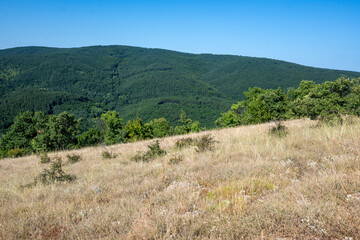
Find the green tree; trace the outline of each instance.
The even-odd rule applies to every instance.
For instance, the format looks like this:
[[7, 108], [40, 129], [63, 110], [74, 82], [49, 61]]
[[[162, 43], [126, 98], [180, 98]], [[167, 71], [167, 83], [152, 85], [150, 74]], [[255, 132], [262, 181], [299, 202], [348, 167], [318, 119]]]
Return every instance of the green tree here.
[[285, 119], [289, 116], [288, 109], [289, 111], [288, 99], [287, 95], [280, 89], [266, 89], [266, 90], [256, 87], [248, 89], [250, 90], [244, 93], [247, 99], [238, 103], [233, 105], [230, 110], [226, 113], [222, 114], [222, 117], [218, 119], [215, 123], [219, 126], [225, 127], [241, 125], [242, 124], [251, 124], [265, 122], [277, 119]]
[[31, 142], [32, 148], [36, 151], [49, 151], [63, 149], [69, 149], [74, 148], [77, 144], [77, 136], [80, 132], [81, 119], [76, 120], [75, 115], [64, 112], [57, 115], [52, 115], [48, 116], [48, 120], [45, 125], [45, 127]]
[[179, 121], [180, 125], [175, 127], [174, 132], [174, 134], [178, 135], [185, 134], [192, 132], [197, 132], [201, 130], [200, 127], [200, 123], [197, 121], [193, 122], [190, 118], [187, 118], [185, 111], [182, 111], [179, 117], [178, 123]]
[[359, 106], [358, 89], [359, 84], [357, 80], [353, 80], [342, 78], [340, 78], [333, 82], [328, 81], [317, 85], [308, 81], [303, 81], [300, 85], [296, 92], [295, 98], [290, 105], [291, 108], [295, 115], [301, 117], [305, 116], [314, 119], [319, 118], [328, 121], [332, 119], [340, 119], [342, 114], [356, 114], [356, 110]]
[[153, 136], [156, 137], [164, 137], [169, 135], [170, 133], [170, 129], [169, 122], [164, 118], [160, 118], [158, 119], [154, 119], [149, 123], [151, 126], [153, 130]]
[[152, 124], [143, 124], [143, 122], [141, 118], [138, 118], [132, 121], [129, 120], [125, 126], [126, 135], [125, 139], [128, 141], [132, 142], [140, 140], [151, 139], [153, 136], [153, 129], [151, 125]]
[[122, 126], [123, 119], [121, 119], [119, 115], [120, 114], [115, 111], [109, 111], [101, 115], [101, 119], [104, 121], [106, 126], [104, 139], [106, 145], [112, 144], [119, 143], [124, 141], [124, 135], [123, 124]]
[[33, 113], [29, 111], [27, 111], [19, 114], [15, 119], [14, 122], [11, 126], [9, 131], [1, 138], [0, 143], [0, 147], [1, 157], [6, 157], [9, 150], [16, 149], [21, 149], [24, 154], [32, 152], [32, 147], [30, 143], [35, 137], [43, 132], [46, 124], [46, 118], [42, 112], [37, 112]]
[[237, 104], [233, 104], [228, 112], [222, 113], [222, 116], [214, 122], [219, 127], [234, 127], [243, 124], [242, 120], [241, 115], [245, 108], [244, 106], [244, 102], [238, 102]]
[[87, 131], [83, 133], [78, 136], [78, 145], [79, 147], [92, 146], [101, 143], [103, 140], [103, 135], [100, 130], [91, 128]]

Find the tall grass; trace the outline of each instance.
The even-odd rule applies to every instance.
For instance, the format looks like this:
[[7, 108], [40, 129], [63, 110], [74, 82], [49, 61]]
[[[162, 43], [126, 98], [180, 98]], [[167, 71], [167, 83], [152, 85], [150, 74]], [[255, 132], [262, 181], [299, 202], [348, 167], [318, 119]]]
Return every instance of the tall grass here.
[[[211, 134], [217, 142], [214, 151], [197, 152], [195, 148], [174, 148], [176, 141], [187, 136], [168, 137], [160, 141], [160, 146], [169, 153], [148, 162], [130, 160], [139, 151], [146, 151], [150, 141], [110, 146], [108, 150], [117, 155], [114, 159], [103, 159], [101, 146], [54, 153], [48, 153], [50, 157], [58, 156], [64, 158], [70, 154], [81, 154], [83, 161], [63, 166], [64, 171], [77, 177], [77, 181], [47, 185], [40, 184], [30, 188], [19, 187], [32, 181], [44, 167], [35, 155], [16, 159], [7, 159], [0, 161], [0, 239], [187, 239], [274, 239], [278, 238], [297, 239], [360, 239], [360, 122], [353, 119], [341, 125], [328, 126], [324, 125], [319, 126], [308, 120], [298, 120], [283, 122], [289, 132], [285, 137], [277, 138], [268, 134], [273, 124], [240, 127], [189, 135], [195, 138]], [[168, 164], [178, 154], [182, 159], [174, 164]]]

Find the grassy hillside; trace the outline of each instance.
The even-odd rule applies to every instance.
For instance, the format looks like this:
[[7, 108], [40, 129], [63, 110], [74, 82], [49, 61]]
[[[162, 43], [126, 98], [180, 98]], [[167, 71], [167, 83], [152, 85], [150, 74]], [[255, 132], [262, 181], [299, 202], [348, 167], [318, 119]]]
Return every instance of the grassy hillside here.
[[[49, 164], [40, 164], [38, 156], [0, 160], [0, 201], [1, 205], [0, 212], [0, 239], [98, 239], [274, 239], [278, 238], [325, 239], [360, 239], [360, 219], [358, 215], [360, 208], [360, 170], [359, 151], [360, 119], [350, 118], [342, 126], [316, 126], [316, 122], [308, 120], [297, 120], [285, 122], [290, 134], [281, 139], [267, 134], [273, 123], [219, 130], [161, 139], [159, 145], [169, 153], [148, 162], [135, 162], [130, 159], [140, 150], [145, 150], [151, 141], [101, 147], [94, 147], [68, 152], [51, 153], [50, 158], [59, 157], [66, 160], [68, 154], [81, 154], [82, 161], [72, 164], [65, 164], [64, 171], [78, 177], [74, 182], [20, 188], [29, 183]], [[210, 133], [218, 142], [214, 150], [198, 153], [195, 148], [173, 149], [178, 138], [197, 137]], [[106, 150], [118, 156], [105, 160], [101, 155]]]
[[[65, 110], [87, 119], [95, 117], [104, 110], [117, 110], [124, 119], [133, 119], [140, 116], [146, 122], [154, 118], [165, 117], [174, 125], [181, 110], [185, 110], [191, 119], [198, 120], [206, 127], [212, 127], [219, 114], [229, 108], [231, 104], [243, 99], [243, 92], [250, 87], [258, 86], [264, 88], [295, 87], [304, 79], [319, 82], [335, 80], [341, 76], [350, 77], [358, 77], [360, 73], [313, 68], [285, 62], [269, 59], [235, 56], [200, 54], [189, 54], [157, 49], [150, 49], [122, 46], [96, 46], [90, 47], [64, 49], [39, 47], [28, 47], [0, 50], [0, 131], [8, 127], [18, 113], [27, 110], [41, 110], [47, 113], [58, 113]], [[93, 111], [78, 111], [82, 109], [96, 109]]]

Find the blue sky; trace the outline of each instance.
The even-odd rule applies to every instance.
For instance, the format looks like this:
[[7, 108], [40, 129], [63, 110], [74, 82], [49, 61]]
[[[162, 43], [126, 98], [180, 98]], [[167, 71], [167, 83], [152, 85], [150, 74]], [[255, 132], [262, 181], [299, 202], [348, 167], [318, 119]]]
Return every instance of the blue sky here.
[[226, 0], [220, 1], [156, 0], [152, 1], [138, 0], [127, 1], [63, 0], [34, 0], [30, 1], [8, 0], [0, 0], [0, 49], [22, 46], [74, 47], [96, 45], [124, 45], [167, 49], [185, 52], [198, 53], [230, 54], [247, 56], [264, 57], [284, 60], [310, 66], [360, 71], [360, 0], [302, 0], [262, 0], [234, 1]]

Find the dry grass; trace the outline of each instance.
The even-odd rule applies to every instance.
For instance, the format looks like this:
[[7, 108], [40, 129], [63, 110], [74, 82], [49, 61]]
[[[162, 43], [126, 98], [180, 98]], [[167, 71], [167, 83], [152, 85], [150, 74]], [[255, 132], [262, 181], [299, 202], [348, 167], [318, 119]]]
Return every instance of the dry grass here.
[[[290, 134], [282, 139], [267, 134], [273, 123], [206, 132], [194, 135], [212, 134], [218, 142], [215, 150], [199, 153], [193, 148], [178, 150], [173, 149], [174, 142], [182, 136], [160, 139], [160, 145], [169, 153], [150, 162], [136, 162], [129, 160], [140, 150], [144, 152], [151, 141], [109, 146], [108, 150], [115, 154], [117, 158], [107, 159], [102, 158], [103, 147], [95, 147], [49, 154], [50, 157], [58, 156], [65, 160], [68, 154], [81, 154], [82, 161], [64, 166], [65, 173], [75, 174], [78, 178], [75, 182], [50, 185], [38, 185], [32, 188], [20, 188], [31, 181], [48, 165], [39, 163], [37, 156], [0, 160], [0, 239], [244, 239], [325, 239], [329, 238], [344, 239], [360, 239], [360, 122], [355, 120], [341, 126], [327, 127], [314, 127], [315, 123], [308, 120], [285, 121]], [[170, 161], [178, 157], [181, 161]]]

